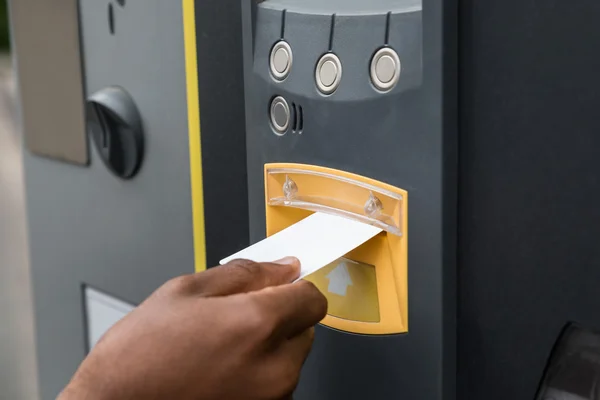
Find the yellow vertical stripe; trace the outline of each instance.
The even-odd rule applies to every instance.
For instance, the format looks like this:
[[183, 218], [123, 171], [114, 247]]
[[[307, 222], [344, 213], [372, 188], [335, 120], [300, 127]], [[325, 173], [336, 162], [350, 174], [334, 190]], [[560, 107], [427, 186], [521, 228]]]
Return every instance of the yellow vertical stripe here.
[[204, 271], [206, 267], [206, 255], [204, 211], [203, 183], [201, 153], [201, 141], [198, 81], [196, 34], [195, 9], [195, 0], [183, 0], [183, 16], [185, 51], [186, 78], [187, 92], [189, 145], [193, 224], [193, 235], [195, 268], [196, 272]]

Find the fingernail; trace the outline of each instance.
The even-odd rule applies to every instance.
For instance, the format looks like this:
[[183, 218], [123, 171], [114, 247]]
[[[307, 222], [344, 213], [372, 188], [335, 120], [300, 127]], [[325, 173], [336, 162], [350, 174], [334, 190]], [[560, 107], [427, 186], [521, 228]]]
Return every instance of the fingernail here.
[[281, 265], [296, 265], [300, 264], [300, 262], [298, 258], [294, 257], [286, 257], [279, 260], [273, 262]]

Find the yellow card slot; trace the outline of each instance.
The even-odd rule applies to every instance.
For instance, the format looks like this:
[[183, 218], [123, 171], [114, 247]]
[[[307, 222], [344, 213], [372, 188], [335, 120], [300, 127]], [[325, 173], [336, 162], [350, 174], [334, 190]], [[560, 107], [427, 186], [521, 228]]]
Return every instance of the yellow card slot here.
[[317, 166], [285, 163], [287, 164], [265, 164], [265, 194], [267, 237], [272, 235], [303, 219], [315, 211], [337, 214], [380, 227], [385, 231], [338, 260], [305, 278], [314, 283], [329, 300], [328, 314], [321, 323], [332, 328], [357, 334], [378, 335], [404, 333], [408, 331], [408, 291], [407, 256], [408, 227], [407, 220], [408, 200], [406, 191], [372, 179], [341, 171]]

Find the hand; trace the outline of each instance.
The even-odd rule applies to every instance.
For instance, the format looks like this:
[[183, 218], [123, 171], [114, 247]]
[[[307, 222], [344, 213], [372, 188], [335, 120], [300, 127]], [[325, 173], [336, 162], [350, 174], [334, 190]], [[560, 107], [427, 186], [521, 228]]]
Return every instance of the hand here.
[[299, 261], [291, 258], [272, 264], [237, 260], [202, 273], [179, 277], [167, 282], [138, 307], [110, 329], [91, 351], [59, 398], [61, 400], [79, 399], [102, 400], [140, 399], [217, 400], [272, 400], [289, 398], [297, 385], [301, 368], [312, 346], [315, 325], [325, 316], [327, 308], [326, 298], [310, 283], [305, 281], [290, 284], [299, 275]]

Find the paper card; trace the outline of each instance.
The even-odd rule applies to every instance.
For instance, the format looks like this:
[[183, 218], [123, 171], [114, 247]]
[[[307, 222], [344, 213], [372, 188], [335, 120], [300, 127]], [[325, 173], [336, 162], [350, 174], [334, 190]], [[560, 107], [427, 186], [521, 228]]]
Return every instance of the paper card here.
[[288, 256], [297, 257], [301, 263], [301, 272], [299, 280], [326, 266], [361, 245], [381, 232], [383, 229], [342, 217], [318, 212], [279, 232], [261, 241], [224, 259], [219, 263], [224, 264], [235, 259], [247, 259], [257, 262], [272, 262]]

